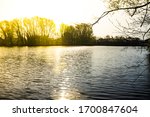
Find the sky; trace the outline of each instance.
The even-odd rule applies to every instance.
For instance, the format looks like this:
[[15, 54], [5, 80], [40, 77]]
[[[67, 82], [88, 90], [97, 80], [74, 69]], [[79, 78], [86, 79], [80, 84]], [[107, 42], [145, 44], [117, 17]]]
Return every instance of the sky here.
[[[60, 23], [72, 24], [83, 23], [81, 22], [88, 23], [93, 23], [103, 12], [107, 10], [106, 6], [107, 5], [102, 2], [104, 0], [0, 0], [0, 20], [10, 20], [16, 18], [20, 18], [37, 16], [44, 17], [54, 20], [57, 25], [61, 24]], [[125, 17], [124, 14], [117, 14], [117, 15], [110, 16], [112, 15], [107, 16], [101, 20], [100, 21], [100, 22], [93, 27], [94, 33], [97, 37], [108, 35], [118, 35], [116, 27], [111, 23], [114, 22], [116, 20], [120, 20], [119, 16], [120, 17]], [[121, 22], [123, 22], [122, 19]]]

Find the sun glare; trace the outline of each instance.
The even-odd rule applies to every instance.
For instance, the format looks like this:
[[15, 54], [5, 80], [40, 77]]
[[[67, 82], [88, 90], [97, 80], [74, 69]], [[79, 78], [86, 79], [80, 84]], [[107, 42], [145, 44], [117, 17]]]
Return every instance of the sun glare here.
[[[104, 8], [99, 0], [92, 0], [94, 1], [88, 0], [0, 0], [0, 12], [3, 12], [1, 18], [9, 19], [21, 17], [28, 17], [39, 16], [49, 18], [54, 20], [56, 24], [65, 23], [84, 22], [90, 22], [91, 19], [95, 17], [97, 13], [96, 10], [96, 9], [100, 11], [99, 12], [103, 10]], [[97, 3], [98, 1], [98, 5]], [[2, 7], [4, 8], [1, 8]]]
[[[106, 8], [104, 5], [103, 0], [0, 0], [0, 20], [10, 20], [16, 18], [32, 17], [37, 16], [47, 18], [53, 20], [54, 20], [57, 30], [59, 30], [59, 27], [61, 23], [69, 24], [86, 23], [93, 23], [105, 10], [106, 12]], [[102, 34], [109, 33], [109, 34], [114, 30], [109, 22], [110, 21], [104, 20], [106, 21], [102, 20], [100, 24], [96, 25], [97, 26], [93, 28], [95, 34], [97, 35]], [[106, 28], [106, 29], [104, 32], [103, 29]]]

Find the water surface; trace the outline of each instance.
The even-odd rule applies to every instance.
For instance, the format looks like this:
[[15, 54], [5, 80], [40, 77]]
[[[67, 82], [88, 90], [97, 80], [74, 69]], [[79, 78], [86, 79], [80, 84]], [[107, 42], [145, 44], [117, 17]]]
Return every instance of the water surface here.
[[0, 99], [150, 99], [150, 69], [149, 65], [150, 59], [149, 55], [146, 49], [141, 49], [133, 47], [117, 47], [95, 46], [84, 46], [80, 47], [9, 47], [11, 48], [4, 47], [0, 47]]

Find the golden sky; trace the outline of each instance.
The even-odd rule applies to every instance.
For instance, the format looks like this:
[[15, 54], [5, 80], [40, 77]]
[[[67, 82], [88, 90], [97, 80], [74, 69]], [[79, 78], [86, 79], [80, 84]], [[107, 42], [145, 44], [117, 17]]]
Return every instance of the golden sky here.
[[[68, 24], [75, 23], [79, 23], [84, 22], [89, 23], [93, 23], [99, 15], [100, 16], [106, 9], [106, 8], [102, 0], [0, 0], [0, 20], [10, 20], [15, 18], [19, 18], [36, 16], [45, 17], [54, 20], [56, 24], [65, 23], [70, 23]], [[111, 34], [110, 35], [114, 33], [115, 31], [114, 26], [109, 22], [108, 18], [105, 18], [101, 20], [100, 23], [95, 25], [93, 29], [96, 36]]]

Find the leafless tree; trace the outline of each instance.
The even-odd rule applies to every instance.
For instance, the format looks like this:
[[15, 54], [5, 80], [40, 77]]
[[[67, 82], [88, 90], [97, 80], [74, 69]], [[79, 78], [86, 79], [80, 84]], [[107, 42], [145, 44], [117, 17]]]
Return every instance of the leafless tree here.
[[113, 13], [119, 11], [124, 11], [132, 18], [132, 22], [127, 26], [129, 27], [123, 27], [124, 32], [126, 31], [127, 33], [138, 34], [140, 33], [142, 35], [143, 39], [146, 37], [150, 36], [150, 1], [148, 0], [107, 0], [107, 3], [110, 10], [104, 12], [92, 25], [95, 25], [96, 24], [103, 18], [107, 15], [111, 13]]

